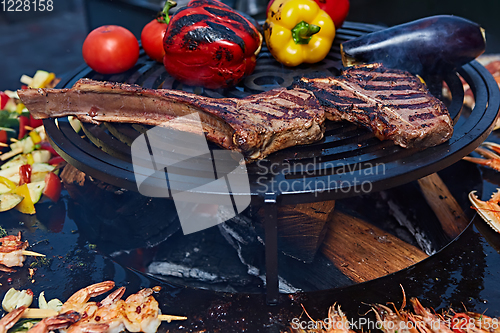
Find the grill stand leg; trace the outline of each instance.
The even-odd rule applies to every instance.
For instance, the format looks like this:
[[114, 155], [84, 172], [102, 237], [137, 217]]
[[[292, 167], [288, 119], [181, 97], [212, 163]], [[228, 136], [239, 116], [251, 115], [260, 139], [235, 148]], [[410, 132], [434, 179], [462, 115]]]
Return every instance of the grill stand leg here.
[[268, 305], [277, 305], [279, 296], [278, 265], [278, 251], [277, 218], [277, 197], [276, 193], [266, 194], [265, 201], [265, 217], [264, 221], [265, 227], [265, 239], [266, 273], [266, 300]]

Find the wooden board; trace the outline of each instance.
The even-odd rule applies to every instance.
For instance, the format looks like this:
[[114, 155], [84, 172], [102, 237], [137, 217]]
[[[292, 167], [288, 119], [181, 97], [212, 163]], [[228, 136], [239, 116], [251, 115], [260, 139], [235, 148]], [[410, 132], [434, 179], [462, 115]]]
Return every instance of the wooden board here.
[[351, 216], [336, 210], [327, 224], [328, 228], [323, 244], [320, 250], [330, 260], [347, 276], [355, 282], [362, 282], [377, 278], [403, 269], [428, 257], [423, 251], [376, 227], [361, 219]]

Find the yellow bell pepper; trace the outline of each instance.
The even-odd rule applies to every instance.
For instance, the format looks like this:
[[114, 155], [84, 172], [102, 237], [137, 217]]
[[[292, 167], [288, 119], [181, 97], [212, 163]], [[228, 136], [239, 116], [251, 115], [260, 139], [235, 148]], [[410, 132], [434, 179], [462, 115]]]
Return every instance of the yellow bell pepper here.
[[2, 184], [6, 186], [11, 190], [15, 189], [17, 185], [14, 182], [7, 178], [2, 176], [0, 176], [0, 184]]
[[22, 213], [32, 215], [36, 213], [36, 210], [29, 191], [27, 184], [23, 184], [23, 185], [16, 187], [13, 191], [12, 189], [12, 193], [17, 194], [23, 197], [25, 198], [15, 207], [15, 208]]
[[296, 66], [302, 63], [315, 63], [324, 59], [329, 52], [335, 36], [335, 27], [333, 22], [329, 15], [324, 11], [320, 9], [319, 5], [313, 0], [275, 0], [271, 5], [267, 13], [267, 18], [263, 27], [267, 46], [274, 58], [281, 63], [290, 67]]

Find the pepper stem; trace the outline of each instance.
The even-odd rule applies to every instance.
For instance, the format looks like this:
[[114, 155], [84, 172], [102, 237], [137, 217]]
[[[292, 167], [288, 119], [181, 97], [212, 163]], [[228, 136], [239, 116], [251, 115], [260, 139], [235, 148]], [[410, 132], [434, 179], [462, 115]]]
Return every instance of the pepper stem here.
[[168, 24], [170, 20], [169, 13], [168, 15], [169, 10], [177, 5], [177, 4], [175, 1], [167, 0], [161, 12], [158, 13], [157, 17], [157, 21], [161, 23], [165, 23]]
[[317, 33], [321, 30], [321, 27], [303, 21], [299, 23], [291, 30], [292, 32], [292, 36], [296, 44], [308, 44], [312, 36]]

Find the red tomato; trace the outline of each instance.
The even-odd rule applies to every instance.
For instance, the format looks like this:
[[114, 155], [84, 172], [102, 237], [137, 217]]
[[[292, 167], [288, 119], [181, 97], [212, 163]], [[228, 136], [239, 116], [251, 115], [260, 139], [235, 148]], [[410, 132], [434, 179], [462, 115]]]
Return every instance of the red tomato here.
[[49, 172], [45, 177], [45, 187], [43, 191], [43, 194], [53, 201], [57, 202], [60, 196], [62, 187], [61, 188], [61, 183], [60, 179], [57, 175], [52, 172]]
[[141, 33], [141, 40], [142, 46], [147, 55], [152, 59], [158, 62], [162, 63], [165, 52], [163, 46], [163, 42], [164, 36], [170, 20], [169, 10], [177, 5], [176, 1], [167, 0], [162, 10], [158, 13], [157, 18], [152, 21], [146, 25], [143, 29]]
[[107, 25], [96, 28], [88, 34], [83, 44], [82, 51], [83, 57], [88, 66], [99, 73], [106, 74], [113, 74], [123, 72], [133, 67], [137, 61], [139, 56], [139, 44], [136, 38], [130, 31], [123, 27], [114, 25]]
[[168, 24], [159, 22], [155, 19], [147, 24], [143, 29], [141, 33], [141, 40], [142, 46], [147, 55], [152, 59], [158, 62], [163, 62], [163, 58], [165, 54], [163, 46], [163, 40]]

